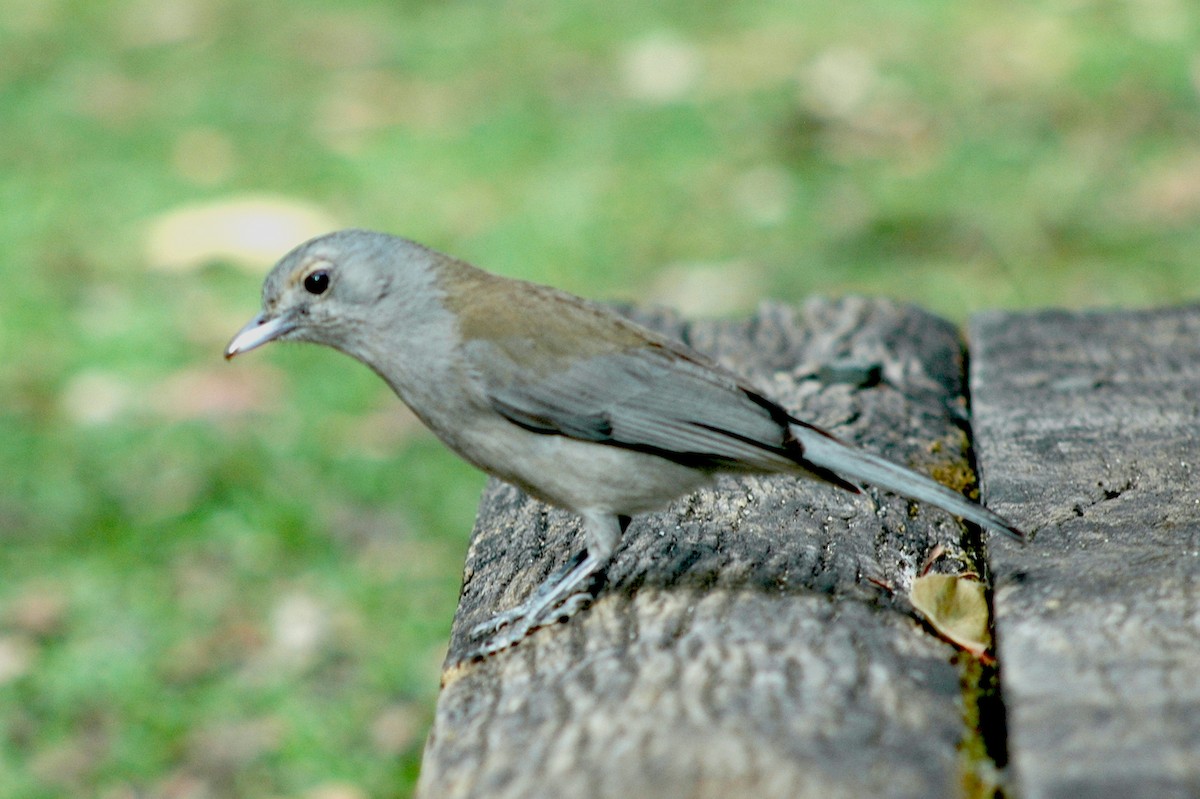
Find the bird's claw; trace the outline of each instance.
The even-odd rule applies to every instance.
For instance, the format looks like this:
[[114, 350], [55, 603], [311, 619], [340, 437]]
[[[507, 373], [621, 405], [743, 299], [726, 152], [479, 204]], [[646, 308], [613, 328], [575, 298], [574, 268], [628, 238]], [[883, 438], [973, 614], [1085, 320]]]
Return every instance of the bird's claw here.
[[475, 639], [490, 635], [499, 631], [522, 618], [522, 606], [517, 607], [500, 613], [472, 627], [468, 633], [470, 638]]
[[469, 636], [474, 639], [487, 636], [480, 644], [468, 653], [468, 659], [478, 661], [516, 645], [538, 628], [569, 619], [590, 603], [594, 596], [588, 591], [581, 591], [565, 598], [562, 602], [536, 613], [527, 612], [526, 603], [497, 615], [473, 627]]
[[587, 549], [578, 552], [540, 584], [524, 602], [471, 628], [469, 635], [472, 640], [485, 639], [467, 655], [471, 660], [480, 660], [517, 644], [537, 628], [568, 619], [591, 601], [600, 584], [592, 579], [602, 567], [602, 561], [589, 557]]

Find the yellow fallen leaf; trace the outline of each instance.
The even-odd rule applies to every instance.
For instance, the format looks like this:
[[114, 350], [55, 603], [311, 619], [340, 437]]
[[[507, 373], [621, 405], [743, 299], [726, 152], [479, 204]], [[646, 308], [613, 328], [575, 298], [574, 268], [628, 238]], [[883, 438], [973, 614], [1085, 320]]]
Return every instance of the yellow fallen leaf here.
[[989, 625], [990, 620], [984, 585], [975, 578], [962, 575], [928, 574], [915, 579], [910, 594], [910, 601], [936, 631], [954, 644], [978, 657], [984, 657], [991, 644]]
[[164, 212], [150, 221], [145, 234], [144, 253], [147, 264], [152, 268], [167, 271], [189, 271], [219, 260], [227, 261], [257, 273], [267, 268], [293, 247], [307, 239], [340, 227], [330, 215], [314, 205], [284, 197], [265, 195], [239, 195], [224, 200], [186, 205]]

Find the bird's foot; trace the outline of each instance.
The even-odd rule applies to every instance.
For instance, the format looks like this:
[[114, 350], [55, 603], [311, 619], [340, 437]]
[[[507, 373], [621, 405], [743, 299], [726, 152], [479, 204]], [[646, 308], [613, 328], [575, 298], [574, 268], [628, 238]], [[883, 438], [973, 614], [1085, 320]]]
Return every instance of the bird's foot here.
[[586, 551], [581, 551], [561, 568], [552, 573], [526, 600], [514, 608], [500, 613], [473, 627], [469, 634], [472, 639], [485, 639], [467, 655], [470, 659], [479, 660], [515, 645], [536, 629], [573, 616], [593, 599], [598, 588], [591, 579], [599, 569], [597, 562], [587, 557]]
[[579, 551], [561, 567], [550, 574], [524, 602], [506, 611], [501, 612], [479, 624], [475, 625], [469, 632], [469, 636], [474, 639], [489, 635], [516, 623], [537, 610], [548, 601], [565, 580], [586, 558], [588, 552], [584, 549]]
[[594, 598], [592, 591], [581, 591], [566, 598], [558, 604], [535, 613], [524, 613], [526, 603], [497, 615], [473, 628], [471, 632], [473, 639], [486, 636], [480, 644], [467, 654], [470, 660], [480, 660], [516, 645], [536, 629], [569, 619], [589, 604]]

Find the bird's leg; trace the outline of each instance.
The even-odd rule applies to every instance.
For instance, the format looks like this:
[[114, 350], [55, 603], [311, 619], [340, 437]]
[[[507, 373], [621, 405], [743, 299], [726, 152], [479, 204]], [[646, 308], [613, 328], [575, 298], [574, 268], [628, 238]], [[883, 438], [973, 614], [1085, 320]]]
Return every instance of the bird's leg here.
[[585, 550], [552, 574], [521, 604], [473, 628], [472, 636], [495, 633], [470, 654], [474, 658], [483, 658], [519, 643], [523, 638], [536, 629], [560, 618], [568, 618], [580, 609], [591, 596], [586, 587], [592, 577], [603, 570], [610, 560], [622, 533], [629, 522], [629, 517], [595, 513], [584, 513], [584, 526], [587, 545]]

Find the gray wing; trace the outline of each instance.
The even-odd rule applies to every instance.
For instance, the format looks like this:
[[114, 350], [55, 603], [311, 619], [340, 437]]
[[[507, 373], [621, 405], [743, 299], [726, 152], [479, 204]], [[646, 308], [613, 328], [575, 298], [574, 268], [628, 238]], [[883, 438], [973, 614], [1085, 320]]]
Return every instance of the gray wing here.
[[700, 468], [766, 470], [795, 469], [800, 454], [788, 431], [789, 418], [785, 410], [740, 384], [735, 378], [689, 354], [654, 343], [627, 350], [594, 354], [548, 376], [531, 376], [515, 367], [500, 350], [477, 354], [488, 359], [488, 399], [495, 410], [514, 423], [532, 431], [606, 443], [650, 452]]

